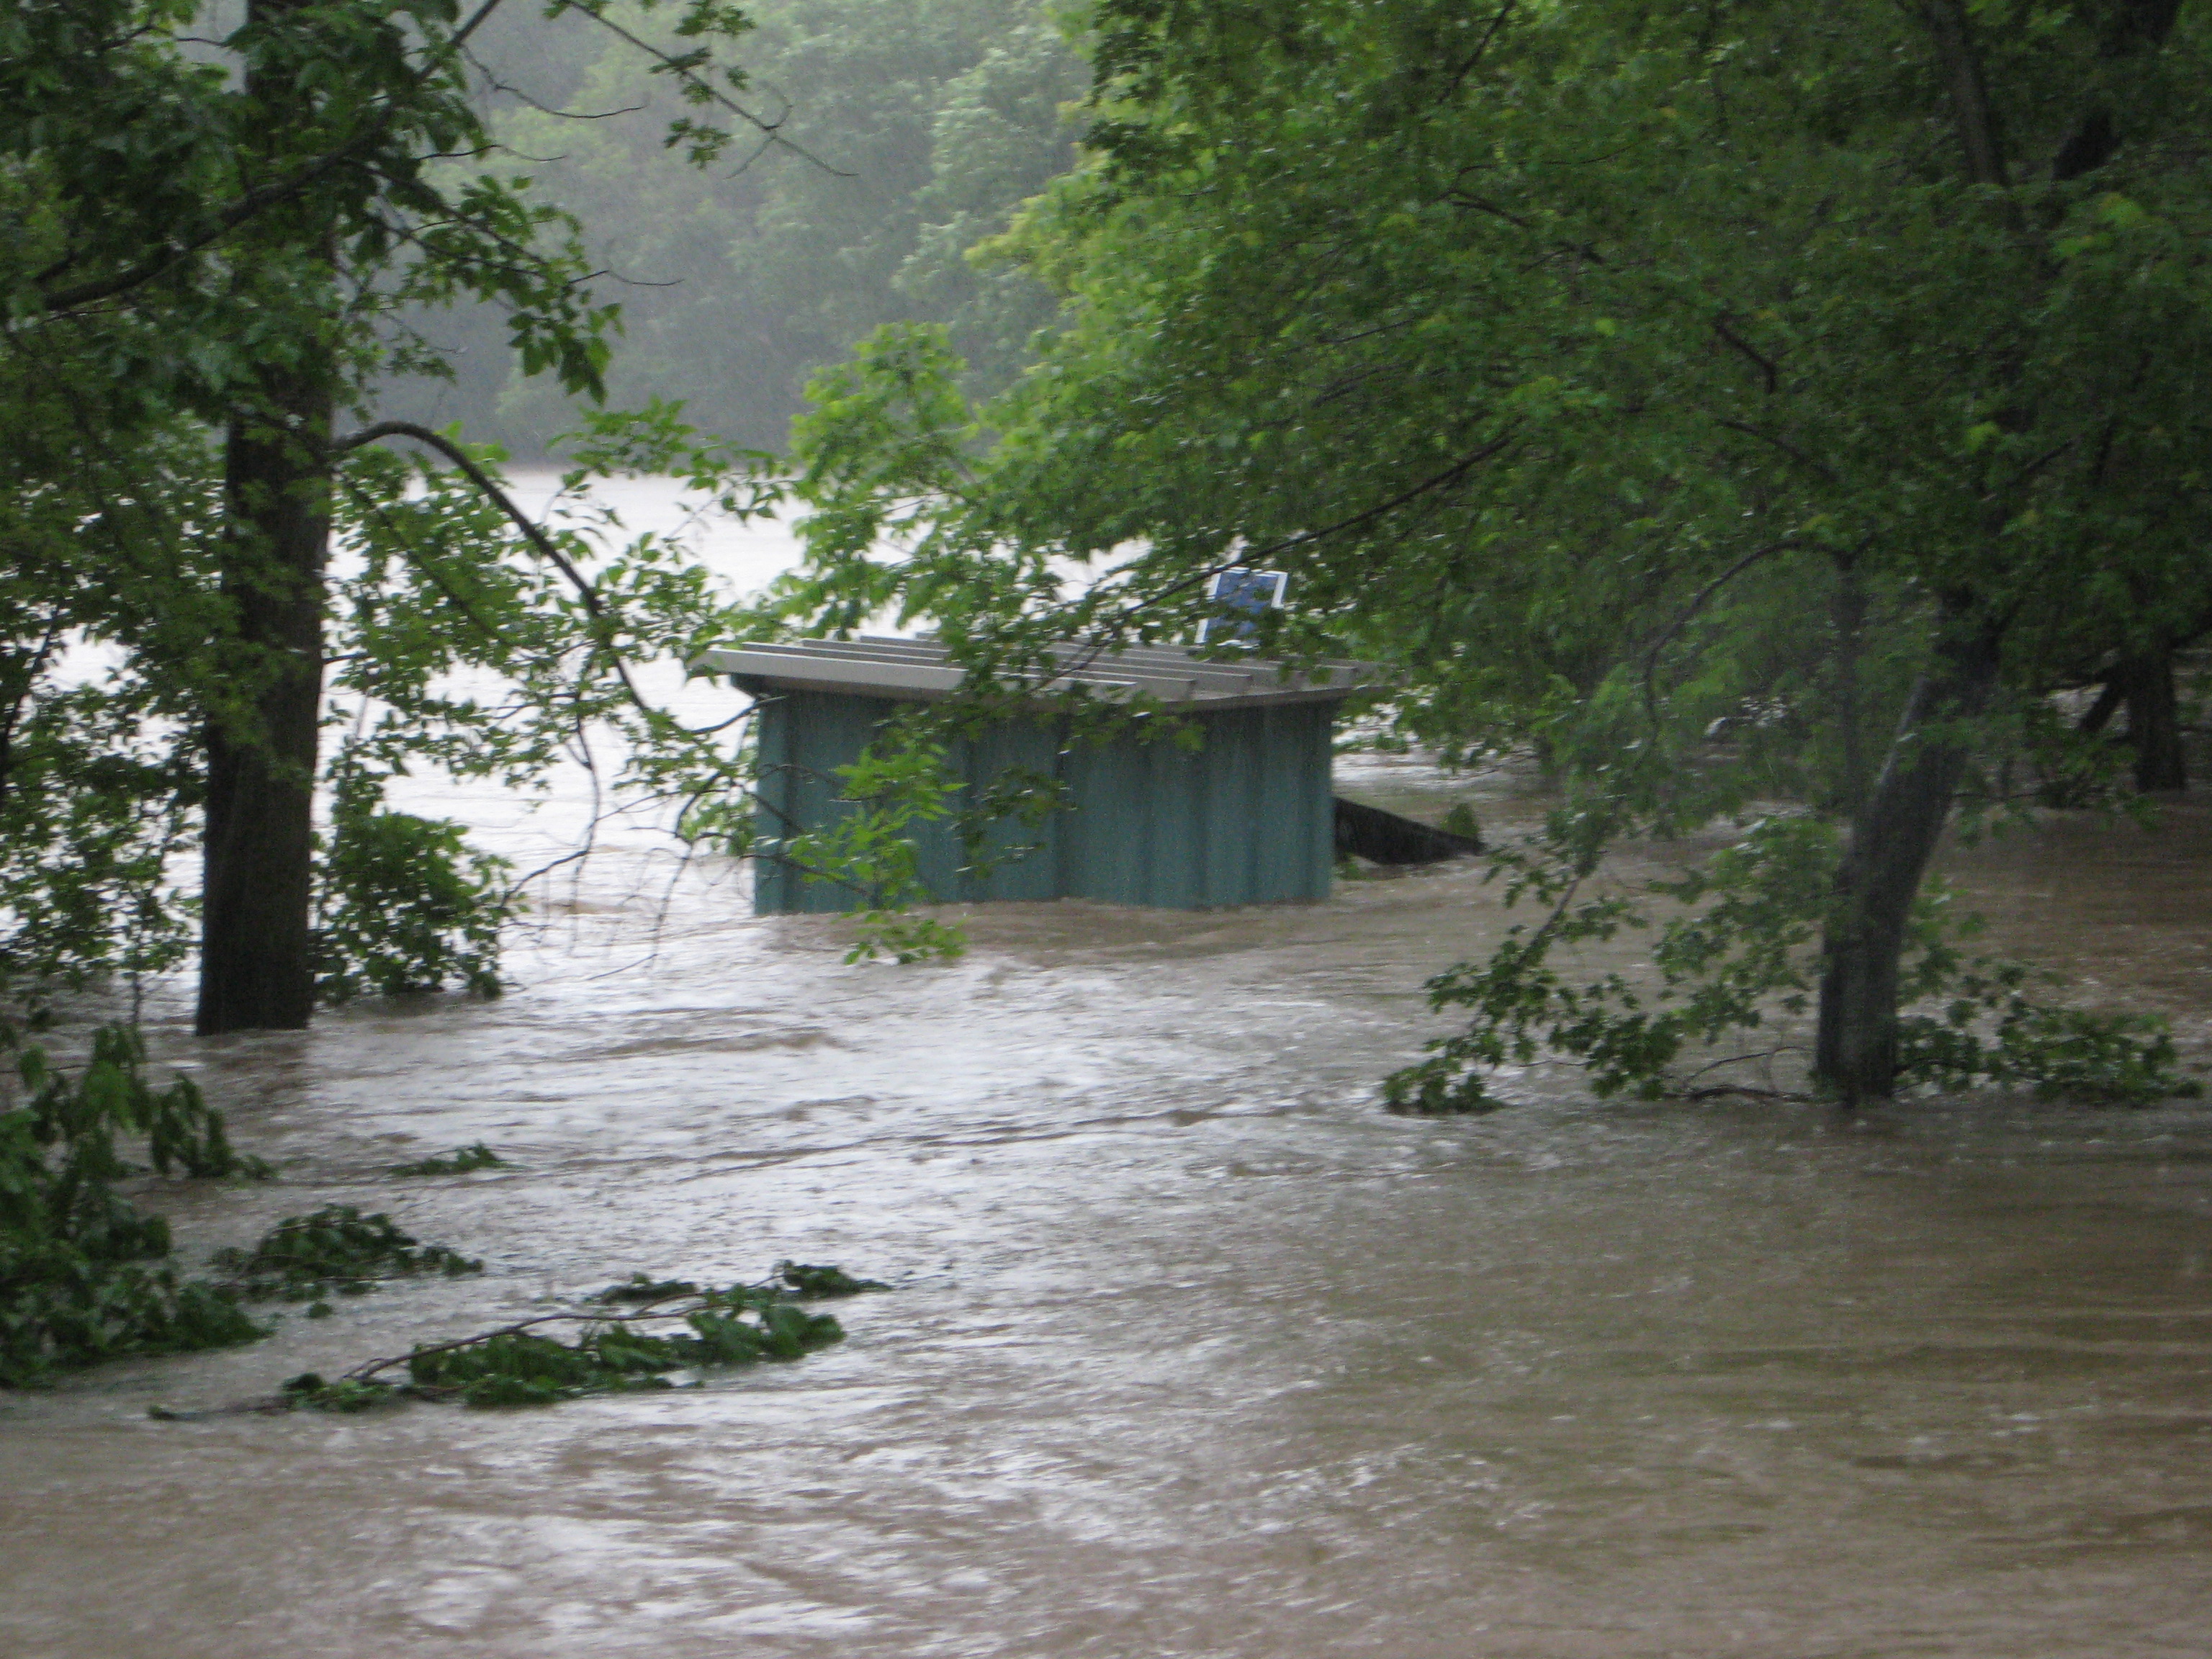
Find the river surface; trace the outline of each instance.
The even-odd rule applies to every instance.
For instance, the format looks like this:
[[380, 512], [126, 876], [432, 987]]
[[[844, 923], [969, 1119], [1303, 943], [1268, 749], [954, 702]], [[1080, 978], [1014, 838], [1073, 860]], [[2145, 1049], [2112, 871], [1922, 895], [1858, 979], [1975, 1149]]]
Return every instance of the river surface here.
[[[1794, 1103], [1598, 1104], [1563, 1071], [1514, 1078], [1515, 1109], [1482, 1119], [1406, 1121], [1376, 1109], [1376, 1081], [1438, 1030], [1418, 994], [1424, 975], [1495, 939], [1508, 918], [1473, 864], [1342, 885], [1325, 905], [1188, 914], [1065, 904], [975, 908], [964, 959], [917, 968], [845, 964], [836, 920], [750, 917], [740, 871], [672, 857], [641, 828], [542, 896], [502, 1001], [370, 1002], [319, 1017], [312, 1032], [193, 1041], [176, 987], [149, 1009], [159, 1048], [229, 1109], [234, 1139], [282, 1163], [278, 1184], [152, 1191], [198, 1253], [328, 1200], [389, 1209], [415, 1232], [486, 1257], [483, 1279], [386, 1289], [237, 1352], [108, 1368], [46, 1394], [0, 1396], [0, 1653], [12, 1659], [590, 1658], [1018, 1659], [1631, 1659], [2203, 1655], [2212, 1642], [2212, 1115], [2194, 1103], [2127, 1113], [1987, 1099], [1912, 1100], [1854, 1120]], [[817, 1356], [682, 1390], [517, 1411], [148, 1419], [149, 1404], [206, 1407], [544, 1308], [633, 1272], [752, 1279], [779, 1258], [838, 1262], [897, 1288], [836, 1305], [849, 1340]], [[2185, 804], [2154, 833], [2076, 816], [1951, 861], [2000, 945], [2068, 969], [2089, 1000], [2169, 1012], [2193, 1058], [2212, 1050], [2212, 816]], [[1346, 762], [1346, 784], [1386, 803], [1473, 801], [1496, 830], [1534, 810], [1517, 778], [1448, 779], [1410, 759]], [[521, 860], [574, 834], [574, 790], [550, 807], [419, 786]], [[482, 1139], [513, 1165], [453, 1181], [394, 1181], [386, 1165]], [[772, 566], [778, 550], [757, 537], [726, 556]]]

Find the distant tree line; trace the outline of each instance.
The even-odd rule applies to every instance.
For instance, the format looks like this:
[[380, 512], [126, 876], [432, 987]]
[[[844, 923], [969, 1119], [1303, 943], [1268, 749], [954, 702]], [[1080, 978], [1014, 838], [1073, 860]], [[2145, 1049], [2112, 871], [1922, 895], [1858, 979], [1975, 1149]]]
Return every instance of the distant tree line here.
[[[483, 165], [531, 175], [534, 194], [576, 216], [602, 290], [623, 305], [623, 334], [605, 374], [608, 396], [617, 406], [680, 401], [690, 422], [754, 450], [781, 451], [808, 377], [881, 325], [903, 319], [945, 324], [963, 359], [970, 391], [994, 392], [1009, 382], [1058, 308], [1048, 287], [1014, 261], [970, 262], [969, 250], [1005, 229], [1014, 210], [1074, 163], [1087, 69], [1074, 44], [1041, 0], [769, 0], [744, 7], [747, 95], [781, 142], [738, 149], [699, 170], [661, 165], [665, 117], [679, 95], [635, 49], [578, 17], [548, 24], [530, 9], [496, 20], [471, 48], [489, 131], [505, 149]], [[455, 370], [450, 383], [399, 380], [380, 389], [382, 407], [440, 424], [452, 421], [533, 460], [574, 422], [572, 393], [522, 371], [495, 313], [465, 307], [413, 319]], [[639, 25], [663, 39], [670, 25], [648, 16]]]

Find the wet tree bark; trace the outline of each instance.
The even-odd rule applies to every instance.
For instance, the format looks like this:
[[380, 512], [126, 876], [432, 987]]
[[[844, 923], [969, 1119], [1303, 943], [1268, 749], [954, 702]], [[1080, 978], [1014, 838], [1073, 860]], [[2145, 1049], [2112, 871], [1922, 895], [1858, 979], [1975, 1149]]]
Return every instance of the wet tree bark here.
[[328, 535], [328, 473], [322, 453], [332, 410], [329, 380], [311, 371], [270, 377], [264, 404], [233, 417], [225, 449], [230, 555], [223, 586], [234, 608], [244, 696], [208, 720], [201, 965], [196, 1027], [203, 1035], [245, 1029], [291, 1029], [307, 1025], [312, 1008], [312, 798], [317, 769], [323, 672], [324, 571]]
[[[335, 357], [319, 328], [308, 323], [232, 410], [226, 429], [224, 594], [234, 609], [229, 677], [212, 702], [204, 732], [208, 772], [204, 840], [201, 955], [196, 1028], [199, 1033], [305, 1027], [313, 1009], [312, 817], [324, 670], [325, 571], [329, 531], [330, 438], [336, 378]], [[307, 200], [261, 222], [263, 239], [326, 271], [335, 253], [330, 222]], [[246, 88], [265, 108], [272, 155], [286, 143], [284, 112], [306, 105], [306, 90], [250, 72]], [[249, 17], [268, 18], [298, 8], [302, 0], [251, 0]]]
[[1898, 993], [1907, 921], [1970, 755], [1965, 732], [1956, 726], [1981, 714], [1996, 682], [2000, 661], [1998, 630], [1982, 626], [1966, 628], [1946, 640], [1911, 692], [1886, 763], [1854, 824], [1850, 844], [1836, 878], [1832, 907], [1825, 933], [1814, 1064], [1814, 1076], [1850, 1104], [1893, 1093], [1898, 1068]]

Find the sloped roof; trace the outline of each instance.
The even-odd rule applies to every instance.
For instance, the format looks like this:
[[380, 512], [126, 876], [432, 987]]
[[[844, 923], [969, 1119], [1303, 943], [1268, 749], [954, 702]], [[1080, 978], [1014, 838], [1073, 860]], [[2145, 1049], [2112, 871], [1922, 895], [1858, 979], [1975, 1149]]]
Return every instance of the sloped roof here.
[[[1049, 680], [1030, 676], [1042, 691], [1061, 691], [1076, 685], [1102, 698], [1127, 698], [1148, 694], [1169, 707], [1211, 709], [1335, 701], [1384, 678], [1376, 664], [1329, 661], [1286, 672], [1281, 663], [1259, 659], [1209, 659], [1174, 646], [1136, 647], [1111, 651], [1072, 644], [1053, 647], [1053, 654], [1065, 667]], [[691, 664], [693, 672], [725, 675], [749, 691], [801, 690], [908, 701], [943, 698], [962, 687], [964, 671], [951, 661], [946, 647], [934, 640], [865, 636], [856, 640], [757, 644], [704, 653]]]

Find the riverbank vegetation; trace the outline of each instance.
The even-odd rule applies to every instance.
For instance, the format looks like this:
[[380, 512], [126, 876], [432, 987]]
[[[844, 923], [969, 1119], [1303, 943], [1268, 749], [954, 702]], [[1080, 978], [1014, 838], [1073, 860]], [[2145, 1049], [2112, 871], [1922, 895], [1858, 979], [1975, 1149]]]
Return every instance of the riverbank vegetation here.
[[133, 1030], [112, 1027], [95, 1036], [88, 1061], [73, 1078], [50, 1066], [41, 1048], [9, 1036], [21, 1091], [0, 1092], [0, 1387], [23, 1387], [62, 1371], [123, 1357], [188, 1352], [255, 1340], [267, 1333], [242, 1310], [236, 1288], [179, 1274], [168, 1223], [118, 1194], [116, 1183], [140, 1170], [123, 1150], [140, 1147], [154, 1173], [204, 1178], [264, 1178], [270, 1166], [230, 1149], [222, 1119], [186, 1078], [157, 1091], [145, 1077], [143, 1044]]

